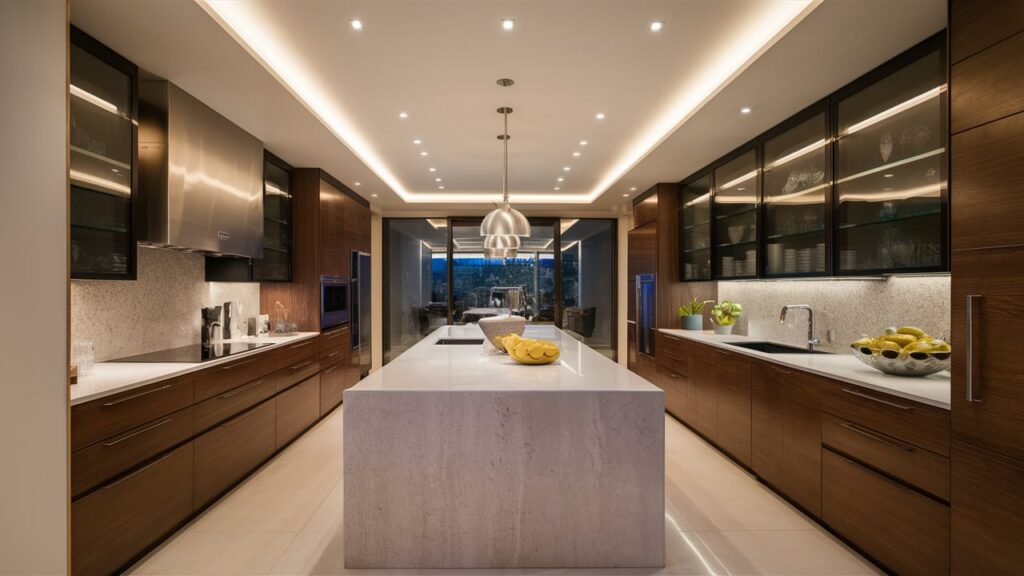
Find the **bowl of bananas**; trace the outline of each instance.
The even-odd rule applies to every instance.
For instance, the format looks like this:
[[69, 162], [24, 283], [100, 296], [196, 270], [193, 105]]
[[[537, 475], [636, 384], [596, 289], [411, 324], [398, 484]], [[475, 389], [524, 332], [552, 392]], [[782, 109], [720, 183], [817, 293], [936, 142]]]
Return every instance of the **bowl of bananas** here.
[[869, 366], [887, 374], [906, 376], [924, 376], [934, 374], [950, 368], [951, 347], [947, 342], [929, 335], [919, 328], [911, 326], [887, 328], [884, 334], [876, 338], [864, 337], [851, 344], [852, 354]]
[[545, 340], [529, 339], [523, 338], [517, 334], [512, 333], [496, 339], [501, 350], [507, 352], [509, 356], [519, 363], [529, 365], [541, 365], [553, 363], [560, 357], [560, 349], [555, 343]]

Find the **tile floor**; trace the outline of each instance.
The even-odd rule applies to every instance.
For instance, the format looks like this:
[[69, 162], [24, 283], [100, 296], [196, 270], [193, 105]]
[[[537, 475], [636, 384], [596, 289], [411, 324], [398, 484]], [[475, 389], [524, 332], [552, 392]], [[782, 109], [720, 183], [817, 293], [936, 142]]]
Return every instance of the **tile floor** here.
[[[348, 571], [343, 567], [342, 410], [338, 409], [227, 496], [134, 567], [132, 573], [173, 575], [258, 574], [293, 575], [318, 574], [444, 574], [452, 571], [380, 570]], [[817, 575], [879, 574], [877, 569], [812, 522], [672, 418], [666, 416], [666, 568], [659, 570], [635, 569], [578, 570], [470, 570], [462, 574], [543, 575], [566, 574], [609, 575], [788, 574]]]

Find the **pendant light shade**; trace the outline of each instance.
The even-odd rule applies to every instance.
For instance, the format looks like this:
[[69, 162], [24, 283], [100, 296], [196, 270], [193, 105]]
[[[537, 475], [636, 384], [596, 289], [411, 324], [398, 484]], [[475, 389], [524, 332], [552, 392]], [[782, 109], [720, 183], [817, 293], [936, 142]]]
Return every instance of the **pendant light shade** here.
[[513, 248], [517, 249], [522, 245], [519, 236], [513, 235], [492, 235], [486, 237], [484, 240], [484, 249], [502, 249]]
[[508, 258], [515, 258], [517, 255], [517, 249], [513, 248], [484, 248], [484, 257], [490, 259], [495, 259], [499, 258], [503, 259]]
[[528, 236], [532, 233], [528, 219], [520, 212], [511, 207], [508, 197], [508, 143], [509, 139], [508, 130], [508, 114], [512, 112], [511, 107], [503, 107], [496, 110], [504, 116], [504, 134], [497, 136], [503, 143], [503, 188], [502, 205], [487, 214], [482, 223], [480, 229], [480, 236]]

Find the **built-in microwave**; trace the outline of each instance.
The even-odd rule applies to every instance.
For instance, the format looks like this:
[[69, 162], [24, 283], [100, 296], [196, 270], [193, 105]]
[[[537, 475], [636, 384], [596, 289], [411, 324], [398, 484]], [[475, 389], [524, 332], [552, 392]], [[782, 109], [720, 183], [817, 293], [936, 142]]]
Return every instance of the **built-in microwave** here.
[[350, 281], [348, 277], [342, 276], [326, 276], [321, 276], [321, 330], [349, 322], [349, 309], [350, 305], [349, 294]]

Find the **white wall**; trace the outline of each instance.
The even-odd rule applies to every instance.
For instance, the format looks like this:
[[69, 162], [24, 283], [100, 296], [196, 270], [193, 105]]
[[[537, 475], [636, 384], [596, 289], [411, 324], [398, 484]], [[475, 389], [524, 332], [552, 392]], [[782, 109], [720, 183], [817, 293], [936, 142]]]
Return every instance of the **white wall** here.
[[3, 398], [0, 404], [0, 457], [4, 463], [0, 476], [0, 574], [61, 574], [67, 572], [68, 518], [68, 398], [67, 375], [68, 240], [67, 127], [67, 8], [65, 0], [0, 0], [0, 95], [0, 174], [4, 174], [0, 217], [0, 298], [4, 328], [0, 332], [0, 364]]

